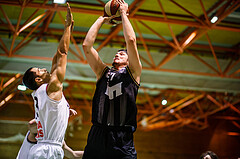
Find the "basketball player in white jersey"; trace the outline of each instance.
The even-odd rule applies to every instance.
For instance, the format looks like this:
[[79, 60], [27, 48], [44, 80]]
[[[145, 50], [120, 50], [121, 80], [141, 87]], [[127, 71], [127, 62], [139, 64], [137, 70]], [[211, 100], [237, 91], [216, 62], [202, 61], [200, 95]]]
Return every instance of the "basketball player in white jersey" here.
[[[35, 137], [37, 133], [37, 126], [36, 121], [37, 120], [33, 119], [28, 123], [28, 128], [29, 130], [26, 135], [22, 145], [20, 149], [16, 158], [17, 159], [27, 159], [28, 155], [30, 150], [33, 145], [37, 144], [37, 139], [36, 141]], [[81, 159], [83, 155], [84, 152], [82, 151], [74, 151], [69, 147], [67, 145], [64, 141], [62, 147], [64, 151], [64, 156], [71, 159]], [[70, 117], [72, 112], [72, 115], [75, 115], [76, 113], [76, 111], [72, 109], [70, 109]]]
[[32, 96], [34, 100], [35, 112], [35, 119], [37, 123], [37, 133], [36, 137], [37, 143], [31, 147], [28, 157], [28, 159], [43, 158], [50, 159], [61, 159], [64, 157], [64, 153], [62, 147], [64, 141], [64, 137], [68, 122], [69, 112], [69, 106], [63, 94], [63, 86], [62, 84], [64, 80], [66, 69], [67, 59], [67, 55], [69, 47], [71, 30], [73, 25], [73, 19], [70, 7], [67, 3], [67, 14], [65, 23], [64, 32], [59, 44], [57, 51], [53, 58], [51, 71], [50, 73], [44, 68], [42, 69], [34, 67], [29, 68], [25, 73], [23, 77], [23, 81], [24, 85], [33, 90]]

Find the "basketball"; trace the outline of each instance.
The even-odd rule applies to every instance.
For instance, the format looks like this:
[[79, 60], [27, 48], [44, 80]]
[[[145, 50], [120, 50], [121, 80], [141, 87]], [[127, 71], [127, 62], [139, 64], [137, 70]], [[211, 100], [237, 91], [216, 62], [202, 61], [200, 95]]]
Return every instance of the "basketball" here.
[[119, 10], [120, 5], [118, 4], [116, 0], [112, 0], [108, 1], [105, 5], [104, 10], [104, 16], [107, 17], [105, 16], [109, 17], [115, 15], [116, 17], [112, 19], [111, 19], [110, 23], [113, 24], [120, 24], [121, 22], [121, 16]]

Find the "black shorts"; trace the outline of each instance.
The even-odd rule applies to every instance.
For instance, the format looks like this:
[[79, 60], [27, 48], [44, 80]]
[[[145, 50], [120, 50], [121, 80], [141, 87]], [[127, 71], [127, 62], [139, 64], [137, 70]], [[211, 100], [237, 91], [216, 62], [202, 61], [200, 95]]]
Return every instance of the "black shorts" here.
[[137, 159], [137, 154], [134, 146], [133, 139], [133, 133], [134, 132], [117, 130], [117, 131], [112, 130], [108, 130], [104, 128], [99, 126], [93, 125], [89, 133], [87, 141], [87, 144], [84, 151], [83, 159]]

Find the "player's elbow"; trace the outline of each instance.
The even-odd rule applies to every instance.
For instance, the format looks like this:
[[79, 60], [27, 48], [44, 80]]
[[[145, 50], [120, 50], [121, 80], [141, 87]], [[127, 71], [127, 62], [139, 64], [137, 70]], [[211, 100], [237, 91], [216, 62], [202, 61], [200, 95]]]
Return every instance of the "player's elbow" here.
[[85, 42], [83, 42], [82, 47], [84, 51], [90, 46]]
[[139, 67], [141, 73], [142, 70], [142, 66], [141, 62], [139, 62]]
[[142, 72], [142, 65], [140, 61], [138, 65], [136, 68], [136, 72], [138, 76], [140, 76]]
[[136, 44], [136, 38], [132, 36], [130, 36], [126, 42], [126, 43], [131, 44]]
[[82, 45], [84, 53], [89, 53], [92, 46], [88, 44], [88, 43], [84, 41]]

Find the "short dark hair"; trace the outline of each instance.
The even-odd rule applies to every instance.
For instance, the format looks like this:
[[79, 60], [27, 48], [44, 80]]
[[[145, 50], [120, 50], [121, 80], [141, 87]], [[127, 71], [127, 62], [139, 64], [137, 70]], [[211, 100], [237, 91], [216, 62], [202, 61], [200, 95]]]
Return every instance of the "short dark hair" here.
[[200, 159], [202, 159], [206, 156], [208, 155], [213, 159], [220, 159], [218, 157], [214, 152], [210, 151], [205, 151], [207, 152], [202, 153], [200, 157]]
[[125, 54], [129, 54], [127, 52], [127, 49], [119, 49], [117, 52], [123, 51], [127, 53]]
[[28, 88], [32, 90], [34, 90], [38, 89], [39, 86], [37, 84], [35, 80], [35, 79], [37, 76], [35, 72], [34, 72], [30, 70], [34, 67], [30, 67], [24, 74], [22, 81], [24, 85]]

